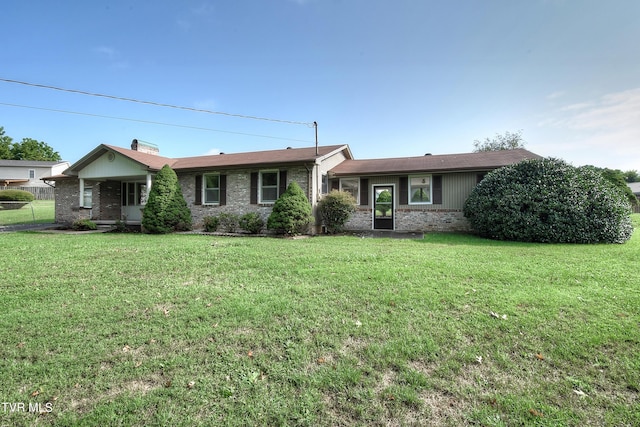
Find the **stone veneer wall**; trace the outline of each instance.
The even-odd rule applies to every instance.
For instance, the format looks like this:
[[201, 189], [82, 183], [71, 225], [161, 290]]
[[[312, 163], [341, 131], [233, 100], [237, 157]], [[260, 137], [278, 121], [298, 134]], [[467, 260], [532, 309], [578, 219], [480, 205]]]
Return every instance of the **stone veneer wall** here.
[[[470, 231], [470, 226], [468, 221], [460, 210], [428, 209], [395, 209], [395, 231], [422, 231], [426, 232], [443, 231], [452, 231], [465, 232]], [[370, 208], [363, 207], [357, 209], [345, 226], [346, 229], [356, 231], [372, 229], [372, 212]]]
[[[195, 176], [204, 172], [182, 174], [178, 176], [184, 197], [191, 212], [194, 229], [202, 228], [203, 218], [209, 216], [216, 216], [222, 213], [230, 213], [241, 215], [251, 212], [257, 212], [266, 223], [272, 209], [273, 204], [250, 204], [250, 173], [258, 171], [253, 169], [246, 170], [216, 171], [214, 172], [226, 175], [227, 179], [226, 188], [226, 205], [195, 205]], [[304, 167], [287, 168], [287, 185], [293, 181], [297, 182], [309, 198], [309, 175]]]

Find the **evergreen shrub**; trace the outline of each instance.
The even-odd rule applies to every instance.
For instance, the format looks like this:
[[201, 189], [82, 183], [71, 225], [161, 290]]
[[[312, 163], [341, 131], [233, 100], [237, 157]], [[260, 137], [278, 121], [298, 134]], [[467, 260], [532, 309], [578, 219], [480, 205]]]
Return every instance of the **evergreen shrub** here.
[[277, 233], [291, 235], [300, 234], [308, 231], [308, 227], [313, 219], [311, 212], [311, 206], [306, 196], [298, 184], [295, 181], [290, 183], [285, 192], [276, 201], [267, 222], [267, 228], [273, 230]]
[[251, 234], [257, 234], [261, 231], [264, 226], [264, 222], [258, 213], [252, 212], [245, 214], [241, 216], [239, 220], [239, 224], [240, 228], [246, 231]]
[[230, 233], [235, 233], [239, 226], [239, 217], [237, 214], [229, 213], [221, 213], [218, 217], [219, 225], [217, 226], [225, 232]]
[[78, 231], [84, 231], [94, 230], [98, 229], [96, 223], [88, 219], [79, 219], [75, 221], [74, 221], [71, 226], [72, 229]]
[[190, 230], [192, 225], [191, 212], [187, 205], [182, 192], [177, 176], [171, 167], [165, 165], [158, 173], [149, 193], [148, 200], [143, 212], [142, 227], [145, 232], [155, 234], [163, 234], [178, 231], [183, 231]]
[[203, 227], [205, 232], [213, 232], [217, 231], [219, 225], [219, 221], [218, 217], [214, 216], [207, 216], [203, 218]]
[[557, 243], [623, 243], [630, 238], [633, 230], [631, 220], [631, 208], [624, 195], [610, 182], [591, 167], [574, 167], [559, 159], [547, 158], [526, 160], [517, 164], [503, 167], [488, 174], [474, 189], [465, 203], [463, 212], [474, 230], [482, 236], [499, 240]]
[[349, 192], [334, 190], [327, 194], [318, 203], [319, 213], [328, 233], [338, 233], [344, 230], [344, 225], [355, 211], [356, 200]]

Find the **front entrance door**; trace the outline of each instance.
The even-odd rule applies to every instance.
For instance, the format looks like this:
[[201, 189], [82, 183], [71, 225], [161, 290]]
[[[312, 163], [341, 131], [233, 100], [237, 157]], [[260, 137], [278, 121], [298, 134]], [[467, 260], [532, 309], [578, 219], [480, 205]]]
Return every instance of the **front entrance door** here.
[[136, 182], [122, 182], [122, 215], [125, 220], [132, 221], [140, 221], [142, 218], [142, 209], [146, 203], [147, 196], [146, 183]]
[[373, 187], [374, 193], [374, 229], [387, 230], [394, 230], [394, 187], [390, 185], [376, 185]]

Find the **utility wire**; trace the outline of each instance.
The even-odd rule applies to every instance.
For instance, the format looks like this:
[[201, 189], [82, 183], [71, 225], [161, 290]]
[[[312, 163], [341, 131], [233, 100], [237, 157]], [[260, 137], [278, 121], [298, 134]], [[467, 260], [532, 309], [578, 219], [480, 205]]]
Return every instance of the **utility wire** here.
[[312, 141], [264, 135], [239, 132], [230, 131], [201, 127], [166, 123], [162, 122], [128, 118], [95, 114], [64, 110], [15, 104], [0, 102], [0, 105], [14, 107], [31, 109], [61, 113], [103, 118], [135, 122], [183, 128], [207, 131], [256, 137], [283, 140], [296, 142], [311, 143]]
[[233, 117], [248, 119], [274, 122], [299, 125], [304, 125], [308, 127], [315, 127], [314, 122], [305, 122], [285, 120], [262, 117], [215, 111], [175, 105], [135, 99], [110, 95], [88, 92], [79, 90], [62, 88], [58, 87], [15, 80], [10, 79], [0, 78], [1, 82], [11, 83], [40, 88], [55, 90], [65, 92], [105, 98], [136, 103], [183, 110]]

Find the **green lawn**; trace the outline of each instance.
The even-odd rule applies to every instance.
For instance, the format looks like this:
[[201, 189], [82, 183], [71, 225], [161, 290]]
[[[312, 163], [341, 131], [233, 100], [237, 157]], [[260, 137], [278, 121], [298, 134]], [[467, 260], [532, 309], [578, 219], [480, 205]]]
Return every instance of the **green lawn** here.
[[30, 205], [28, 204], [19, 209], [4, 209], [0, 208], [0, 226], [14, 225], [19, 224], [27, 224], [34, 223], [34, 218], [36, 223], [53, 223], [55, 219], [55, 202], [52, 200], [34, 200]]
[[[227, 238], [195, 235], [73, 234], [20, 233], [2, 234], [0, 305], [0, 400], [27, 407], [12, 414], [10, 405], [0, 406], [0, 425], [308, 425], [561, 426], [640, 425], [640, 280], [638, 276], [640, 234], [624, 245], [548, 245], [496, 242], [463, 235], [431, 234], [420, 240], [319, 237], [303, 239]], [[44, 413], [28, 413], [37, 402]]]

